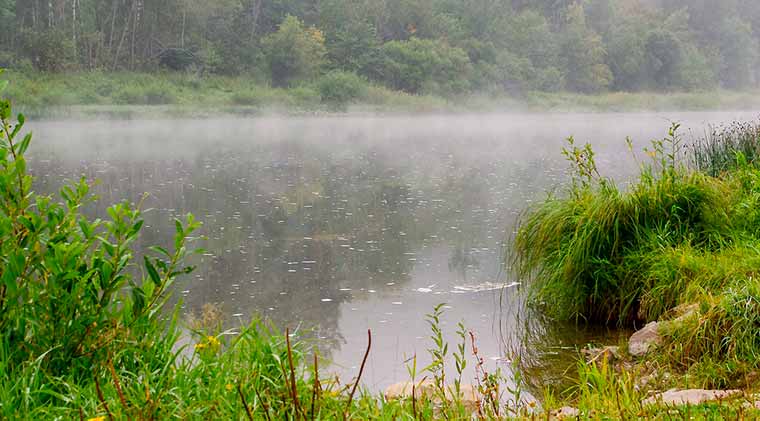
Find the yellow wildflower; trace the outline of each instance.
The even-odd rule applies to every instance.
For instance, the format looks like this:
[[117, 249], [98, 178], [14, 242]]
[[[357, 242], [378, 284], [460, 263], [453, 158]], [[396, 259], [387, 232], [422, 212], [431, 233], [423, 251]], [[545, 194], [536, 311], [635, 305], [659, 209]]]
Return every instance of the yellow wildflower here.
[[214, 336], [207, 336], [206, 340], [208, 344], [208, 346], [213, 347], [218, 347], [220, 344], [219, 340]]
[[324, 44], [325, 40], [325, 38], [324, 33], [320, 30], [312, 26], [309, 30], [310, 35], [312, 39], [321, 44]]
[[90, 418], [86, 421], [105, 421], [106, 417], [104, 416], [97, 416], [99, 417]]
[[228, 383], [227, 385], [226, 383], [226, 387], [227, 391], [232, 391], [233, 387], [233, 385]]

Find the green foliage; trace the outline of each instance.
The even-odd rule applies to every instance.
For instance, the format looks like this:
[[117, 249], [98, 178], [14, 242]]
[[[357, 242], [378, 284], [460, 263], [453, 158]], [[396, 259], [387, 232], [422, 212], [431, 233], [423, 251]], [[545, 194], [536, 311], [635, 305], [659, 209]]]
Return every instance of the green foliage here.
[[[50, 73], [78, 69], [109, 71], [192, 71], [200, 74], [245, 75], [280, 88], [315, 79], [325, 70], [351, 71], [387, 87], [413, 93], [529, 95], [531, 91], [597, 93], [606, 91], [701, 90], [718, 86], [732, 90], [757, 87], [760, 34], [755, 23], [760, 19], [760, 8], [750, 1], [727, 1], [708, 7], [704, 1], [682, 0], [628, 2], [621, 0], [550, 1], [546, 0], [391, 0], [380, 2], [368, 0], [324, 0], [316, 3], [304, 0], [190, 0], [144, 1], [138, 4], [119, 0], [78, 0], [64, 7], [55, 2], [20, 2], [0, 0], [0, 28], [14, 28], [0, 33], [0, 65], [22, 69], [33, 67]], [[431, 55], [423, 58], [414, 39], [431, 43]], [[461, 49], [469, 56], [467, 64], [456, 50]]]
[[27, 173], [24, 157], [31, 140], [31, 134], [21, 136], [25, 118], [21, 114], [13, 124], [10, 102], [4, 99], [0, 104], [0, 243], [3, 258], [0, 262], [0, 326], [2, 330], [2, 348], [8, 351], [4, 363], [20, 369], [28, 362], [37, 360], [38, 368], [48, 375], [87, 375], [93, 367], [104, 366], [106, 362], [116, 359], [130, 365], [130, 356], [120, 352], [125, 343], [149, 344], [159, 312], [167, 298], [166, 293], [178, 275], [191, 272], [192, 268], [182, 263], [190, 252], [188, 241], [199, 225], [190, 214], [184, 221], [177, 220], [173, 249], [154, 248], [154, 255], [143, 257], [145, 276], [137, 280], [129, 269], [134, 264], [131, 246], [137, 239], [143, 223], [139, 208], [125, 202], [108, 207], [108, 220], [89, 220], [81, 214], [81, 208], [93, 199], [89, 195], [89, 186], [84, 180], [64, 186], [60, 191], [61, 203], [50, 197], [36, 195], [31, 191], [32, 179]]
[[42, 32], [28, 31], [24, 32], [22, 36], [26, 56], [31, 60], [36, 69], [44, 71], [57, 72], [73, 69], [77, 64], [77, 54], [76, 47], [70, 38], [60, 30], [56, 29], [49, 29]]
[[337, 71], [333, 71], [321, 77], [317, 83], [318, 88], [322, 101], [331, 105], [342, 107], [353, 101], [359, 100], [366, 96], [368, 82], [354, 73]]
[[[757, 165], [759, 136], [756, 124], [737, 123], [712, 132], [686, 150], [675, 124], [666, 138], [652, 142], [651, 148], [645, 151], [652, 161], [642, 166], [640, 180], [625, 191], [596, 173], [592, 149], [574, 147], [563, 151], [574, 167], [574, 178], [569, 194], [564, 197], [551, 196], [527, 214], [521, 222], [514, 245], [514, 262], [518, 275], [530, 279], [529, 292], [531, 301], [555, 318], [619, 324], [658, 320], [662, 323], [663, 351], [648, 358], [665, 370], [677, 374], [692, 386], [716, 388], [743, 387], [749, 377], [759, 369], [758, 310], [760, 303], [760, 254], [756, 246], [760, 238], [760, 170]], [[604, 390], [588, 394], [609, 395]]]
[[268, 62], [271, 78], [274, 85], [280, 87], [292, 85], [296, 81], [308, 80], [314, 78], [319, 72], [324, 63], [324, 58], [326, 53], [324, 36], [321, 31], [313, 27], [307, 29], [300, 19], [293, 16], [287, 16], [276, 32], [269, 35], [262, 40], [262, 47]]
[[710, 175], [716, 177], [728, 171], [736, 170], [740, 162], [755, 164], [760, 158], [760, 126], [752, 123], [734, 123], [725, 127], [712, 129], [707, 132], [706, 136], [698, 141], [690, 157], [692, 163], [697, 169]]
[[572, 90], [587, 93], [603, 91], [611, 84], [613, 76], [605, 61], [606, 57], [606, 51], [600, 36], [587, 26], [583, 9], [580, 4], [576, 3], [567, 10], [567, 21], [560, 35], [561, 40], [560, 45], [561, 57], [564, 62], [567, 87]]
[[393, 88], [412, 93], [458, 93], [466, 90], [469, 83], [467, 78], [472, 66], [467, 55], [462, 49], [451, 46], [444, 41], [427, 40], [414, 37], [406, 41], [392, 41], [383, 45], [383, 58], [379, 72], [382, 81]]
[[671, 32], [665, 31], [653, 31], [648, 36], [646, 41], [645, 48], [651, 73], [655, 86], [659, 88], [667, 88], [672, 84], [678, 82], [678, 74], [679, 68], [682, 58], [682, 48], [680, 42]]
[[[593, 153], [588, 146], [580, 149], [571, 144], [572, 149], [564, 151], [578, 173], [568, 197], [550, 196], [545, 202], [530, 211], [520, 224], [514, 247], [515, 268], [520, 276], [531, 279], [531, 292], [534, 302], [542, 304], [549, 313], [561, 319], [579, 319], [627, 323], [643, 318], [651, 321], [679, 303], [678, 286], [648, 272], [653, 258], [669, 248], [684, 244], [706, 251], [714, 250], [734, 241], [737, 235], [732, 230], [731, 218], [730, 183], [685, 169], [681, 164], [680, 137], [675, 124], [665, 139], [652, 142], [652, 149], [647, 151], [653, 163], [643, 166], [639, 182], [628, 191], [621, 191], [613, 183], [599, 177], [593, 159]], [[641, 298], [658, 288], [668, 288], [671, 293], [654, 294], [664, 300], [653, 307]]]
[[738, 17], [730, 17], [720, 23], [721, 36], [718, 47], [720, 52], [720, 79], [724, 86], [735, 89], [747, 86], [755, 86], [757, 74], [756, 69], [760, 57], [759, 49], [760, 45], [757, 39], [752, 37], [752, 26]]

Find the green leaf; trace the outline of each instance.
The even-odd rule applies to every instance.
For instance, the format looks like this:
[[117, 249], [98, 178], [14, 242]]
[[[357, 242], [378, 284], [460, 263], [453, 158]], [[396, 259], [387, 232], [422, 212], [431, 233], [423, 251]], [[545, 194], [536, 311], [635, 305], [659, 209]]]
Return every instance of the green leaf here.
[[137, 234], [141, 229], [143, 225], [144, 221], [142, 220], [138, 220], [138, 221], [134, 223], [130, 230], [129, 236], [133, 236]]
[[161, 280], [158, 272], [147, 256], [144, 256], [144, 263], [150, 279], [159, 288], [161, 284]]
[[150, 251], [151, 250], [158, 253], [162, 254], [169, 258], [171, 258], [172, 257], [170, 253], [165, 248], [158, 246], [154, 246], [150, 247]]
[[25, 135], [21, 143], [19, 144], [18, 145], [17, 150], [17, 154], [21, 154], [22, 155], [25, 153], [29, 146], [32, 138], [32, 134], [30, 133], [26, 135]]
[[145, 293], [140, 288], [136, 287], [132, 289], [132, 306], [133, 316], [136, 317], [140, 315], [145, 307]]
[[7, 87], [9, 82], [6, 80], [0, 80], [0, 92], [2, 92]]
[[91, 239], [93, 234], [93, 225], [89, 224], [86, 220], [82, 219], [81, 218], [78, 222], [81, 230], [83, 234], [86, 239]]

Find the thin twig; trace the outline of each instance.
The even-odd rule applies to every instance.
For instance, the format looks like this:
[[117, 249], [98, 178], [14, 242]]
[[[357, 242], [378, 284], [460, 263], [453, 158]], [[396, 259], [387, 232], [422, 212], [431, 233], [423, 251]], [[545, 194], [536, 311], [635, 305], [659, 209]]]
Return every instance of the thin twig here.
[[296, 419], [298, 418], [298, 414], [304, 411], [299, 411], [300, 407], [297, 392], [297, 388], [295, 376], [295, 372], [292, 355], [292, 350], [289, 337], [289, 329], [286, 329], [286, 338], [287, 352], [288, 360], [290, 368], [290, 383], [292, 397], [295, 408], [296, 415]]
[[269, 414], [269, 410], [268, 406], [259, 393], [257, 388], [254, 384], [254, 392], [257, 398], [261, 403], [262, 407], [264, 411], [265, 417], [267, 421], [271, 421], [271, 419]]
[[478, 384], [478, 388], [481, 389], [486, 398], [490, 402], [494, 415], [498, 418], [500, 415], [498, 400], [498, 396], [494, 395], [493, 390], [488, 379], [488, 374], [484, 367], [484, 359], [480, 357], [476, 342], [476, 338], [474, 332], [468, 331], [471, 338], [472, 353], [476, 360], [475, 373], [476, 371], [476, 380]]
[[412, 384], [412, 404], [413, 418], [415, 421], [417, 420], [416, 401], [416, 385], [413, 381]]
[[97, 395], [105, 410], [109, 419], [109, 420], [113, 421], [113, 417], [104, 398], [99, 382], [97, 377], [97, 373], [95, 373], [94, 377], [96, 388]]
[[312, 396], [311, 405], [311, 420], [313, 421], [315, 418], [315, 403], [317, 399], [318, 390], [320, 387], [319, 383], [319, 379], [318, 360], [316, 352], [314, 355], [314, 379]]
[[121, 403], [126, 412], [128, 409], [128, 405], [120, 385], [117, 374], [112, 362], [109, 358], [108, 363], [108, 367], [113, 379], [115, 387]]
[[368, 329], [368, 344], [360, 368], [356, 381], [350, 393], [346, 408], [343, 415], [344, 420], [348, 417], [348, 413], [351, 407], [352, 400], [355, 393], [360, 382], [361, 377], [364, 370], [369, 353], [370, 353], [372, 340], [371, 339], [371, 331], [372, 330]]
[[80, 421], [85, 421], [85, 418], [83, 410], [80, 406], [79, 409], [79, 413]]
[[253, 421], [254, 419], [251, 412], [250, 408], [247, 403], [244, 396], [240, 383], [238, 383], [237, 386], [237, 390], [241, 400], [243, 406], [246, 412], [249, 421]]

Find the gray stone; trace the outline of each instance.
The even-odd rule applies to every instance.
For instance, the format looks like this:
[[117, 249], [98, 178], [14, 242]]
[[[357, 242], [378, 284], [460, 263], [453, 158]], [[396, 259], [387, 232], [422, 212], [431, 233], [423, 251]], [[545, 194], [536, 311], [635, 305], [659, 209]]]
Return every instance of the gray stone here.
[[[414, 383], [410, 382], [403, 382], [394, 384], [386, 388], [384, 395], [386, 400], [407, 399], [411, 399], [413, 390], [415, 399], [423, 397], [430, 399], [437, 403], [440, 399], [440, 394], [436, 394], [436, 387], [434, 382], [428, 379]], [[458, 399], [464, 407], [473, 412], [477, 411], [481, 401], [479, 392], [475, 386], [468, 384], [461, 384]], [[446, 387], [445, 391], [447, 400], [452, 401], [457, 400], [456, 392], [454, 386], [451, 385]]]
[[736, 397], [741, 395], [743, 391], [737, 390], [712, 390], [696, 389], [680, 390], [672, 389], [665, 392], [653, 396], [642, 401], [642, 405], [651, 405], [660, 403], [667, 405], [698, 405], [703, 403], [717, 401]]
[[661, 344], [662, 339], [659, 333], [659, 326], [658, 322], [651, 322], [640, 330], [634, 333], [629, 340], [629, 352], [632, 356], [639, 357], [643, 356], [653, 348]]

